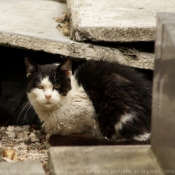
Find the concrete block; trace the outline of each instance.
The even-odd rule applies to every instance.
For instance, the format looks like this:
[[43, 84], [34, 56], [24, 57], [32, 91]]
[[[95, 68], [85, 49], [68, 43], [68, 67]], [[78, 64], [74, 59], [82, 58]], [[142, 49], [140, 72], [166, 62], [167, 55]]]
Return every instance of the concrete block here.
[[69, 13], [71, 17], [71, 33], [71, 38], [76, 41], [93, 41], [97, 42], [101, 41], [106, 42], [121, 42], [144, 41], [154, 41], [156, 32], [156, 18], [157, 12], [174, 12], [175, 8], [175, 0], [154, 0], [154, 2], [151, 0], [140, 1], [136, 0], [94, 0], [96, 1], [88, 0], [67, 0], [68, 5]]
[[74, 175], [97, 174], [105, 174], [103, 175], [112, 174], [116, 174], [120, 175], [129, 174], [133, 174], [137, 175], [144, 174], [149, 174], [153, 173], [159, 175], [163, 174], [161, 169], [157, 163], [156, 159], [154, 155], [151, 150], [150, 146], [92, 146], [90, 147], [51, 147], [49, 150], [49, 167], [51, 175], [62, 174], [66, 175], [70, 174]]
[[174, 165], [175, 157], [175, 146], [174, 148], [175, 142], [174, 138], [175, 136], [175, 120], [174, 116], [175, 108], [175, 93], [174, 89], [175, 85], [175, 43], [175, 13], [158, 13], [157, 27], [156, 50], [155, 56], [156, 54], [155, 64], [154, 79], [153, 88], [152, 123], [152, 138], [151, 142], [152, 148], [162, 168], [167, 170], [164, 174], [175, 174], [175, 163]]
[[119, 49], [89, 44], [82, 43], [78, 43], [73, 41], [68, 37], [63, 35], [56, 27], [59, 23], [53, 18], [62, 16], [62, 13], [67, 11], [67, 7], [65, 3], [61, 3], [56, 1], [49, 0], [45, 1], [41, 0], [7, 0], [9, 1], [0, 0], [0, 45], [28, 49], [36, 51], [44, 51], [49, 53], [58, 54], [66, 56], [70, 56], [74, 58], [89, 59], [93, 59], [97, 60], [101, 59], [111, 61], [116, 61], [130, 66], [148, 69], [153, 69], [154, 58], [154, 54], [141, 52], [137, 52], [137, 57], [133, 59], [130, 56], [119, 51]]
[[46, 175], [46, 174], [42, 166], [42, 163], [39, 161], [27, 161], [25, 162], [21, 162], [9, 163], [3, 162], [5, 163], [0, 163], [0, 175], [13, 175], [11, 174], [16, 175]]

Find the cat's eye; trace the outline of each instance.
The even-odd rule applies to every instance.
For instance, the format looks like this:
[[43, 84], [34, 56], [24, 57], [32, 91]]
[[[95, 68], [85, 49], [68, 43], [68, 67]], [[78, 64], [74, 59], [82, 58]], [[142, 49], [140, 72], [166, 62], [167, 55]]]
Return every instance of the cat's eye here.
[[53, 88], [57, 90], [61, 87], [60, 86], [59, 84], [55, 84]]
[[40, 89], [44, 89], [44, 87], [40, 85], [38, 85], [37, 88]]

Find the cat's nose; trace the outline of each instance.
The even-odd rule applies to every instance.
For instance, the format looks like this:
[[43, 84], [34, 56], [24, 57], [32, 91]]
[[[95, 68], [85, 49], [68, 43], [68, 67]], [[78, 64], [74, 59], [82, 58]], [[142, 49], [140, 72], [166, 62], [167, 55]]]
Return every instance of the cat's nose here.
[[51, 95], [45, 95], [45, 97], [49, 100], [51, 97]]

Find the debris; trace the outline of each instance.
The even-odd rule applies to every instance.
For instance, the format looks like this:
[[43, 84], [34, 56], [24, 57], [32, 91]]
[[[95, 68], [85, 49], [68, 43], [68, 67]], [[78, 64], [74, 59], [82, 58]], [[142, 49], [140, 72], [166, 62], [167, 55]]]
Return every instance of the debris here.
[[63, 22], [67, 21], [68, 17], [67, 18], [67, 13], [65, 11], [61, 17], [58, 17], [54, 18], [56, 22], [61, 23], [65, 23]]
[[139, 55], [139, 51], [134, 48], [128, 48], [120, 47], [119, 49], [123, 54], [124, 55], [130, 57], [131, 57], [131, 59], [139, 60], [138, 59]]
[[4, 160], [9, 161], [7, 159], [9, 159], [15, 162], [16, 161], [18, 161], [17, 154], [16, 154], [14, 149], [6, 149], [8, 150], [4, 150], [2, 151], [3, 157], [8, 158], [6, 159]]
[[46, 146], [48, 147], [47, 143], [46, 142], [45, 136], [42, 130], [35, 130], [33, 127], [31, 132], [31, 128], [28, 124], [24, 126], [6, 126], [0, 127], [0, 135], [1, 137], [0, 144], [2, 152], [2, 156], [3, 156], [2, 160], [6, 162], [24, 161], [31, 160], [39, 160], [44, 164], [42, 165], [47, 164], [48, 158], [48, 152]]
[[62, 32], [65, 36], [69, 36], [70, 34], [69, 25], [69, 21], [67, 15], [67, 14], [65, 11], [61, 17], [57, 17], [53, 19], [55, 19], [55, 21], [59, 23], [56, 27], [57, 29], [62, 31]]

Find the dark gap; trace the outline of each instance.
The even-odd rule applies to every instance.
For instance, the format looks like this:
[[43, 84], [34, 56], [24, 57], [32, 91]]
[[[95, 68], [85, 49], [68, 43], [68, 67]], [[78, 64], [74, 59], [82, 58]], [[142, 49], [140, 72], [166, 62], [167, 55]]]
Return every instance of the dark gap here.
[[26, 90], [26, 72], [24, 62], [24, 58], [27, 57], [31, 58], [32, 60], [38, 64], [43, 64], [56, 62], [60, 62], [62, 60], [61, 59], [60, 55], [47, 53], [42, 51], [36, 51], [13, 48], [8, 47], [0, 46], [0, 125], [7, 125], [11, 124], [22, 125], [32, 124], [41, 125], [41, 124], [33, 109], [31, 108], [29, 109], [27, 113], [26, 114], [26, 110], [20, 114], [21, 110], [22, 110], [21, 106], [27, 101], [25, 88]]
[[100, 46], [113, 48], [118, 48], [119, 50], [123, 48], [134, 49], [138, 50], [139, 52], [143, 52], [154, 53], [154, 48], [155, 42], [150, 42], [152, 41], [148, 42], [116, 42], [118, 43], [114, 42], [104, 42], [86, 41], [86, 43], [92, 44], [96, 46]]

